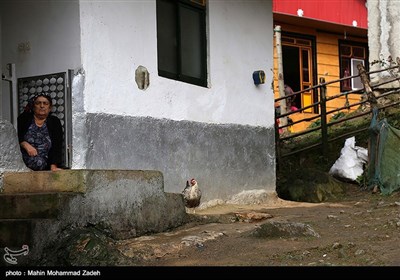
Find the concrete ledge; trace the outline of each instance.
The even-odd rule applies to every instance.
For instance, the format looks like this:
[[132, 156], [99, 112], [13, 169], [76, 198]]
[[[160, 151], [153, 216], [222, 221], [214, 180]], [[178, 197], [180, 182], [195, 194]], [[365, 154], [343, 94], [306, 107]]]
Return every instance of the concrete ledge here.
[[[97, 185], [112, 181], [121, 180], [135, 181], [152, 180], [157, 177], [162, 177], [162, 173], [158, 171], [146, 170], [145, 171], [141, 170], [63, 170], [55, 172], [47, 171], [10, 172], [4, 172], [3, 185], [3, 193], [27, 193], [50, 192], [74, 192], [83, 193]], [[163, 190], [163, 180], [158, 186]]]
[[52, 218], [57, 218], [60, 213], [60, 208], [67, 203], [68, 200], [75, 194], [67, 193], [39, 193], [35, 194], [31, 193], [26, 193], [22, 194], [0, 194], [0, 219], [34, 219], [43, 218], [47, 219]]
[[39, 171], [17, 172], [5, 172], [3, 180], [3, 193], [27, 193], [50, 192], [85, 192], [85, 182], [86, 172], [82, 171], [63, 170], [55, 172], [47, 171]]

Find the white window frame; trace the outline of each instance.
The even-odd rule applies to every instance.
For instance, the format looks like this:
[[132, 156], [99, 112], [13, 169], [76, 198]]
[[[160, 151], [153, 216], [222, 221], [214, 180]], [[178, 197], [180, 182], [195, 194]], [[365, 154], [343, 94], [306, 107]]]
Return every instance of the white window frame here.
[[[357, 66], [358, 64], [362, 64], [364, 67], [364, 61], [365, 60], [352, 58], [351, 61], [351, 76], [358, 75], [358, 70]], [[363, 87], [360, 77], [356, 77], [351, 79], [351, 84], [352, 90], [362, 89]], [[358, 87], [359, 86], [361, 87]]]

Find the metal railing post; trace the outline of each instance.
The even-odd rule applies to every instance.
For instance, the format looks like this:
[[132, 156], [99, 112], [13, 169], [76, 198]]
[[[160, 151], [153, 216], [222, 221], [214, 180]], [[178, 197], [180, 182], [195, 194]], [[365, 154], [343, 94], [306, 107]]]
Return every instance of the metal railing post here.
[[325, 80], [322, 76], [320, 79], [320, 84], [322, 84], [320, 88], [320, 95], [321, 105], [320, 103], [321, 111], [321, 129], [322, 147], [322, 151], [324, 158], [327, 158], [328, 152], [328, 135], [327, 128], [326, 107], [326, 89]]
[[275, 140], [276, 164], [276, 169], [279, 170], [281, 161], [281, 144], [279, 132], [279, 125], [277, 121], [276, 116], [275, 117]]

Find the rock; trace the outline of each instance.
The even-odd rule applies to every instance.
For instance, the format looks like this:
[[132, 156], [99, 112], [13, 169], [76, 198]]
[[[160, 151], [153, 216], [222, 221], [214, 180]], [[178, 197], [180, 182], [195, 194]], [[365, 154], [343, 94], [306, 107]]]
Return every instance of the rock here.
[[250, 236], [265, 238], [269, 238], [292, 237], [303, 237], [310, 236], [319, 238], [320, 236], [312, 227], [306, 224], [301, 223], [285, 222], [281, 222], [271, 221], [260, 225], [259, 227], [252, 231], [251, 230]]
[[264, 190], [260, 189], [256, 189], [254, 190], [246, 190], [234, 195], [229, 199], [228, 199], [226, 203], [229, 204], [244, 204], [248, 205], [255, 204], [260, 204], [267, 203], [271, 201], [275, 201], [277, 197], [275, 193], [268, 192]]
[[237, 219], [241, 222], [254, 222], [263, 220], [268, 219], [273, 217], [272, 215], [267, 213], [254, 212], [250, 212], [248, 213], [234, 213]]
[[120, 265], [126, 265], [135, 263], [135, 258], [129, 259], [123, 255], [120, 251], [113, 246], [114, 240], [104, 234], [104, 233], [93, 227], [87, 227], [89, 228], [75, 229], [71, 229], [65, 230], [60, 238], [48, 245], [48, 246], [44, 251], [40, 260], [33, 265], [46, 266], [97, 266]]

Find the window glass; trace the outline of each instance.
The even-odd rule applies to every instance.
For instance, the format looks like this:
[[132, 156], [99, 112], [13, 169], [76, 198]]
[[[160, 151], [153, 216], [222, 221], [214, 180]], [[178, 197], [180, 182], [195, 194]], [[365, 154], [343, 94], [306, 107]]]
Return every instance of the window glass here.
[[189, 8], [182, 7], [180, 11], [181, 17], [180, 16], [181, 36], [181, 58], [182, 74], [184, 75], [191, 76], [197, 78], [202, 78], [202, 70], [201, 65], [202, 61], [201, 48], [202, 45], [201, 40], [201, 15], [197, 12]]
[[[364, 60], [356, 59], [351, 59], [351, 63], [352, 75], [357, 75], [358, 73], [358, 67], [356, 67], [360, 64], [364, 66]], [[359, 89], [363, 88], [363, 83], [362, 85], [361, 78], [359, 77], [354, 77], [356, 78], [352, 78], [352, 89]]]
[[165, 71], [173, 73], [177, 73], [177, 37], [176, 14], [176, 10], [175, 6], [172, 2], [166, 1], [157, 1], [157, 28], [158, 50], [158, 65], [159, 69]]
[[305, 82], [310, 82], [309, 64], [309, 59], [308, 50], [302, 50], [302, 62], [303, 80]]
[[158, 59], [158, 73], [160, 76], [185, 82], [202, 86], [207, 86], [206, 59], [206, 41], [205, 0], [202, 5], [192, 1], [182, 0], [157, 0], [157, 37]]
[[[357, 64], [367, 65], [367, 45], [362, 43], [354, 42], [352, 45], [351, 42], [347, 42], [344, 44], [339, 44], [340, 56], [340, 78], [343, 78], [351, 76], [358, 75], [358, 71]], [[359, 89], [363, 87], [360, 77], [355, 77], [350, 79], [341, 81], [341, 91], [347, 91]]]
[[352, 54], [353, 52], [353, 57], [355, 58], [359, 58], [364, 59], [365, 57], [365, 48], [361, 47], [357, 47], [355, 46], [351, 49], [353, 50]]
[[342, 57], [343, 56], [351, 56], [351, 46], [346, 45], [342, 45], [340, 49]]
[[[350, 59], [346, 58], [342, 58], [341, 61], [341, 66], [342, 64], [341, 71], [341, 76], [342, 78], [351, 76], [351, 72]], [[345, 91], [351, 90], [351, 83], [350, 79], [346, 79], [348, 80], [344, 80], [341, 82], [342, 90]]]
[[295, 43], [295, 39], [294, 38], [282, 37], [281, 39], [282, 43], [286, 42], [284, 43], [290, 43], [294, 44]]
[[309, 40], [296, 39], [296, 44], [298, 45], [311, 46], [311, 41]]

